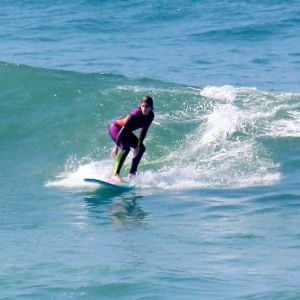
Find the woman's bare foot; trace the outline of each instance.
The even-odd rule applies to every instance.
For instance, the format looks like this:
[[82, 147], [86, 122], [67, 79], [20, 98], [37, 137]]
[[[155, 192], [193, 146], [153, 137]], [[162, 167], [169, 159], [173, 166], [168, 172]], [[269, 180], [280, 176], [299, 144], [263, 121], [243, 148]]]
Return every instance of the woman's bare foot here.
[[112, 176], [111, 179], [115, 181], [124, 181], [124, 179], [118, 174], [116, 174]]
[[133, 180], [136, 176], [135, 174], [129, 173], [128, 176], [129, 180]]

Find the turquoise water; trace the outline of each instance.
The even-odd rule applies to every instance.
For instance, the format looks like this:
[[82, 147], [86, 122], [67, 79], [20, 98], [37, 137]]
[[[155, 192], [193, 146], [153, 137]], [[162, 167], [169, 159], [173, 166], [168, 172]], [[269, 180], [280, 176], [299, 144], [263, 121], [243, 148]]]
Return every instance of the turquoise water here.
[[[73, 3], [37, 1], [14, 2], [4, 1], [0, 19], [4, 26], [0, 36], [0, 140], [1, 191], [0, 210], [0, 299], [295, 299], [299, 299], [300, 209], [299, 173], [300, 117], [298, 29], [298, 1], [249, 3], [210, 2], [202, 1], [146, 3], [135, 1], [122, 2], [78, 1]], [[147, 149], [136, 180], [137, 190], [122, 193], [100, 188], [83, 181], [83, 177], [110, 176], [113, 163], [109, 156], [112, 144], [107, 132], [107, 126], [111, 119], [123, 115], [138, 104], [140, 98], [146, 94], [154, 97], [156, 117], [146, 139]]]

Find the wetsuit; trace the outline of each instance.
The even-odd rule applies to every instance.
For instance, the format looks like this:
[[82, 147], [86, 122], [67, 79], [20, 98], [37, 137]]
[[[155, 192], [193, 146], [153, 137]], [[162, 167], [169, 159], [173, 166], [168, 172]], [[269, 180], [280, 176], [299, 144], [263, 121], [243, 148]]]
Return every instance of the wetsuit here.
[[[116, 143], [121, 150], [116, 159], [116, 162], [114, 168], [114, 173], [119, 174], [123, 164], [131, 148], [140, 148], [139, 152], [137, 156], [133, 158], [131, 168], [129, 174], [136, 174], [137, 168], [140, 161], [146, 149], [143, 143], [143, 141], [147, 133], [147, 131], [152, 122], [154, 118], [154, 114], [151, 110], [147, 115], [143, 115], [143, 114], [140, 108], [136, 108], [130, 112], [129, 117], [127, 120], [126, 125], [125, 123], [126, 117], [118, 119], [112, 121], [109, 127], [109, 133], [112, 138]], [[140, 138], [137, 138], [132, 132], [141, 128]]]

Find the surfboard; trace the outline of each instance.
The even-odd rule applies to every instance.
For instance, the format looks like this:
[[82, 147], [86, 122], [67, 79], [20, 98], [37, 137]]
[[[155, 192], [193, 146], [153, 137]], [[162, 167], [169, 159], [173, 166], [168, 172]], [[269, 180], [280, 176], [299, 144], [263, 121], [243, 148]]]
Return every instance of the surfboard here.
[[135, 185], [133, 183], [121, 181], [117, 181], [110, 179], [106, 180], [93, 178], [84, 178], [84, 181], [101, 185], [105, 187], [107, 187], [122, 190], [130, 190], [134, 188], [135, 188]]

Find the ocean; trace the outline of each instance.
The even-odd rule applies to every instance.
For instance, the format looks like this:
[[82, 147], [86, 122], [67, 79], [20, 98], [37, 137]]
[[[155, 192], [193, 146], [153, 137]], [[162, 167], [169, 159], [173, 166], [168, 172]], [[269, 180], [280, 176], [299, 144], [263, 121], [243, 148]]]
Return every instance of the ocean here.
[[[255, 300], [300, 299], [300, 176], [298, 168], [300, 164], [300, 5], [299, 1], [142, 1], [138, 0], [118, 1], [93, 0], [61, 1], [5, 0], [1, 2], [0, 63], [0, 177], [1, 181], [0, 214], [0, 299], [240, 299]], [[112, 119], [123, 116], [137, 106], [144, 94], [154, 98], [155, 119], [145, 140], [146, 150], [135, 182], [138, 188], [125, 192], [102, 188], [83, 181], [85, 177], [107, 178], [111, 175], [114, 161], [110, 158], [111, 140], [106, 129]], [[122, 172], [125, 177], [132, 157], [130, 153]]]

